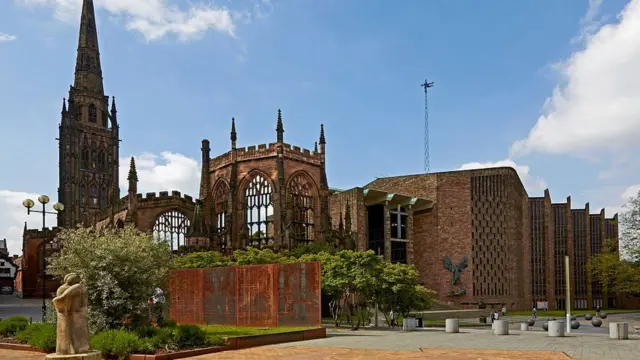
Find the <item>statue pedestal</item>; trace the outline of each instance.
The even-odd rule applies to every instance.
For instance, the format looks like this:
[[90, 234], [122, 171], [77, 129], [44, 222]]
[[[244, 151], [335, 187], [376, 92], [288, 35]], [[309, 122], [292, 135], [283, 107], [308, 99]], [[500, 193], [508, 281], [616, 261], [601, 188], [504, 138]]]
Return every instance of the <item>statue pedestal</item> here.
[[56, 353], [46, 355], [45, 359], [48, 360], [102, 360], [101, 352], [97, 351], [93, 351], [88, 353], [82, 354], [64, 355], [54, 354]]

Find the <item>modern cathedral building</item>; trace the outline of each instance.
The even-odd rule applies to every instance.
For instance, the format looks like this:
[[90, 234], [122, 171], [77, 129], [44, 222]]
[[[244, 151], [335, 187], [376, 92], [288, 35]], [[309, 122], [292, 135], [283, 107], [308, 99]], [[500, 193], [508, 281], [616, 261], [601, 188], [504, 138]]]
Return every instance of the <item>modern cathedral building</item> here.
[[[122, 198], [118, 182], [120, 116], [114, 99], [105, 95], [104, 91], [93, 0], [84, 0], [75, 70], [75, 80], [62, 107], [59, 135], [59, 200], [66, 208], [59, 214], [58, 227], [44, 231], [24, 229], [19, 289], [24, 297], [41, 297], [42, 280], [41, 257], [57, 249], [43, 241], [54, 237], [60, 227], [72, 227], [78, 225], [119, 228], [129, 224], [170, 242], [174, 250], [187, 246], [200, 246], [226, 253], [249, 246], [279, 251], [315, 241], [329, 241], [341, 248], [374, 251], [391, 261], [416, 265], [424, 285], [437, 291], [439, 301], [455, 307], [476, 307], [482, 302], [495, 306], [525, 309], [542, 301], [551, 309], [565, 309], [564, 256], [570, 256], [573, 309], [620, 305], [613, 294], [606, 295], [585, 269], [588, 258], [600, 250], [605, 239], [618, 237], [617, 216], [607, 219], [603, 212], [591, 215], [588, 207], [573, 211], [569, 197], [566, 203], [552, 203], [548, 191], [541, 198], [530, 198], [513, 168], [497, 168], [380, 178], [366, 185], [347, 190], [330, 190], [325, 167], [327, 144], [323, 127], [319, 126], [319, 141], [309, 150], [285, 143], [282, 112], [277, 112], [275, 142], [239, 148], [235, 119], [230, 122], [229, 152], [211, 157], [209, 140], [200, 143], [202, 168], [199, 194], [195, 198], [177, 191], [139, 194], [135, 159], [131, 158], [126, 195]], [[55, 291], [56, 281], [46, 281], [47, 293]], [[459, 281], [452, 282], [454, 271], [461, 275]]]

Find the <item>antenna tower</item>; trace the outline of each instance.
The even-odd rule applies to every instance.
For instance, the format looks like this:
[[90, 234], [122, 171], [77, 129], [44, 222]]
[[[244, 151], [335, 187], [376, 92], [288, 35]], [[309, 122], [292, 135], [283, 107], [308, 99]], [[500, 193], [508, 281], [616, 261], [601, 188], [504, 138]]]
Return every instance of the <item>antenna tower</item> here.
[[428, 89], [434, 86], [434, 82], [429, 82], [425, 79], [424, 83], [420, 84], [424, 89], [424, 169], [425, 173], [430, 173], [430, 164], [429, 141], [429, 125], [428, 120], [429, 116], [428, 107]]

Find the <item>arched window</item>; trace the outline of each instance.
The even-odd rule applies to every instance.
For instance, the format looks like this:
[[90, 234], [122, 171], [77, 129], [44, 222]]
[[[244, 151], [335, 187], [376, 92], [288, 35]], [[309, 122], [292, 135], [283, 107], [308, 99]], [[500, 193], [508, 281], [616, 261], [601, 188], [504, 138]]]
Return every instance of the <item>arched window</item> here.
[[229, 232], [227, 228], [228, 205], [229, 195], [229, 188], [225, 182], [221, 181], [214, 187], [213, 198], [214, 204], [213, 209], [215, 229], [220, 241], [220, 245], [221, 249], [226, 249], [229, 245]]
[[90, 206], [94, 206], [98, 205], [98, 191], [96, 186], [95, 185], [91, 185], [89, 189], [89, 196], [90, 202], [89, 204]]
[[95, 170], [97, 161], [98, 159], [97, 151], [97, 147], [96, 142], [92, 142], [91, 145], [91, 157], [90, 162], [92, 171], [93, 170]]
[[84, 185], [80, 185], [79, 192], [79, 200], [81, 205], [84, 205], [86, 200], [86, 196], [85, 192], [86, 190]]
[[258, 248], [273, 245], [274, 226], [273, 224], [274, 216], [272, 198], [272, 188], [269, 182], [260, 175], [256, 175], [244, 190], [245, 230], [247, 233], [247, 245]]
[[291, 201], [292, 217], [291, 222], [293, 230], [291, 234], [293, 240], [298, 243], [308, 243], [314, 240], [314, 200], [312, 190], [312, 185], [307, 176], [298, 173], [291, 181], [289, 185], [289, 192]]
[[81, 151], [81, 168], [86, 170], [87, 169], [89, 168], [89, 151], [87, 147], [83, 147], [83, 148]]
[[97, 110], [95, 105], [93, 104], [92, 103], [89, 107], [89, 114], [88, 119], [89, 117], [89, 122], [94, 123], [98, 122], [97, 121]]
[[106, 207], [106, 206], [107, 200], [106, 202], [107, 196], [107, 188], [103, 186], [100, 193], [100, 207], [101, 209]]
[[185, 236], [191, 223], [183, 213], [174, 210], [174, 211], [165, 212], [158, 217], [154, 225], [153, 230], [154, 238], [159, 241], [165, 241], [171, 244], [171, 250], [176, 250], [185, 244]]

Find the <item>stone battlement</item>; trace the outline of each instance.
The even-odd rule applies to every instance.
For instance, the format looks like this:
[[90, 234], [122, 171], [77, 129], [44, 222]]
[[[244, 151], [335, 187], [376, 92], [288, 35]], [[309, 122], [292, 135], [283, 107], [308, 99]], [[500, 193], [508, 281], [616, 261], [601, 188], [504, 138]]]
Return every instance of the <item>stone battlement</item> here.
[[[235, 158], [237, 162], [277, 156], [278, 147], [278, 143], [270, 143], [268, 144], [262, 144], [245, 147], [240, 147], [235, 149]], [[321, 153], [302, 148], [298, 146], [293, 146], [287, 143], [283, 143], [284, 156], [287, 158], [319, 165], [321, 161]], [[217, 169], [229, 165], [233, 160], [233, 150], [210, 159], [210, 169]]]
[[[168, 201], [178, 201], [183, 203], [188, 206], [194, 206], [200, 200], [195, 199], [191, 196], [186, 194], [181, 194], [181, 192], [174, 189], [173, 191], [149, 192], [145, 194], [140, 193], [136, 194], [137, 205], [143, 207], [156, 205], [161, 202]], [[129, 204], [129, 194], [120, 199], [114, 210], [114, 213], [118, 213], [128, 208]], [[100, 221], [110, 216], [111, 208], [102, 209], [96, 216], [96, 220]]]
[[23, 235], [25, 239], [34, 238], [46, 238], [53, 236], [58, 233], [58, 232], [62, 229], [58, 227], [47, 228], [49, 227], [42, 229], [28, 229], [24, 231]]

